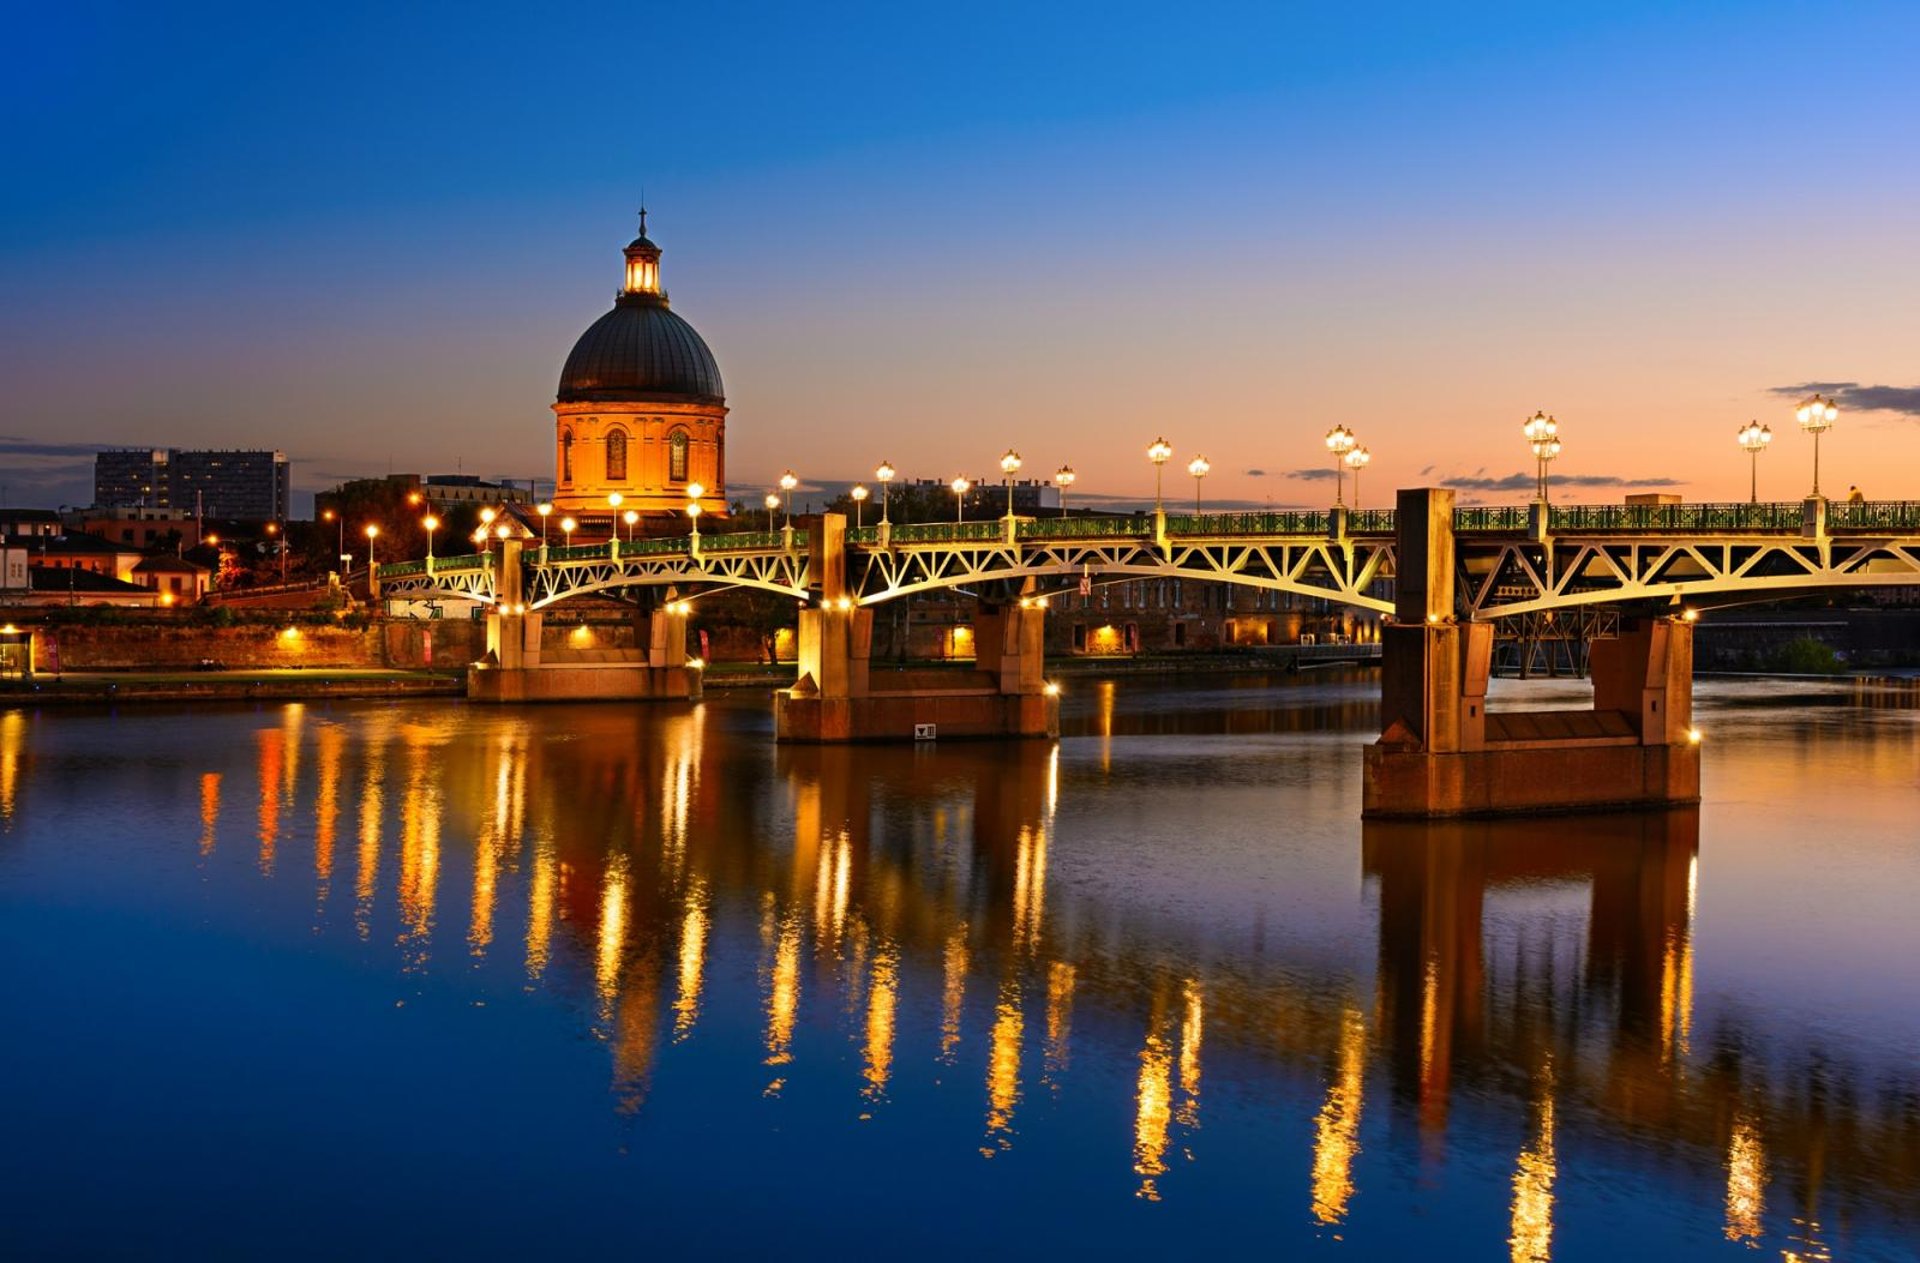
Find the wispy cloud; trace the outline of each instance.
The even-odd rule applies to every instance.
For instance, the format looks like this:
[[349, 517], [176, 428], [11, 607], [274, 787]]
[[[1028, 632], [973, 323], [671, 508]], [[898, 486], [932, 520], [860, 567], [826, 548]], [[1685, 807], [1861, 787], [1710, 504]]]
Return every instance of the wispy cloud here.
[[1250, 468], [1244, 471], [1244, 476], [1257, 478], [1268, 476], [1268, 471], [1262, 468]]
[[0, 454], [27, 457], [91, 457], [113, 445], [95, 443], [51, 443], [25, 439], [17, 436], [0, 436]]
[[[1508, 492], [1529, 490], [1535, 486], [1534, 474], [1516, 473], [1500, 477], [1490, 477], [1483, 474], [1452, 477], [1440, 480], [1442, 486], [1456, 489], [1485, 492]], [[1682, 485], [1679, 480], [1665, 477], [1651, 478], [1630, 478], [1608, 475], [1551, 475], [1549, 482], [1556, 486], [1585, 487], [1658, 488]]]
[[1830, 396], [1842, 410], [1894, 413], [1920, 419], [1920, 386], [1903, 387], [1883, 385], [1866, 385], [1856, 382], [1804, 382], [1799, 384], [1770, 387], [1768, 392], [1783, 397], [1800, 398], [1815, 392]]
[[1288, 478], [1309, 481], [1320, 481], [1331, 480], [1336, 477], [1336, 471], [1330, 468], [1318, 467], [1310, 467], [1286, 471], [1283, 476]]

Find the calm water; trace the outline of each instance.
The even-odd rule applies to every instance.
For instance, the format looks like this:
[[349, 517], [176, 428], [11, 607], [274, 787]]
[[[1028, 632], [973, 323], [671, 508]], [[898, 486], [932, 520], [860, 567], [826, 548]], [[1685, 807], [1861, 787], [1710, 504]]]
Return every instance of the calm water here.
[[1360, 825], [1360, 757], [1372, 720], [1372, 679], [1074, 682], [1061, 742], [999, 747], [775, 749], [763, 699], [723, 697], [698, 707], [490, 710], [429, 703], [96, 714], [0, 712], [0, 1253], [498, 1254], [568, 1249], [948, 1256], [1235, 1251], [1285, 1258], [1913, 1258], [1920, 1235], [1920, 716], [1911, 697], [1774, 700], [1767, 685], [1702, 686], [1706, 804], [1676, 814], [1443, 827]]

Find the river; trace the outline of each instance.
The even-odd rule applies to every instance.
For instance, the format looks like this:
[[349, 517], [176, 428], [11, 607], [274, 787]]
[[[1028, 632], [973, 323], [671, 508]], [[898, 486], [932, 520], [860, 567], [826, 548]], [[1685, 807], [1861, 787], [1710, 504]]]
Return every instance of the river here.
[[[765, 696], [715, 696], [703, 704], [490, 709], [436, 701], [0, 714], [0, 1252], [390, 1257], [617, 1248], [642, 1253], [922, 1256], [1247, 1253], [1284, 1258], [1913, 1258], [1920, 1235], [1920, 694], [1845, 684], [1701, 683], [1704, 804], [1683, 812], [1431, 826], [1361, 824], [1360, 760], [1374, 723], [1374, 676], [1330, 670], [1301, 677], [1071, 680], [1059, 742], [776, 749]], [[1581, 704], [1583, 685], [1498, 683], [1495, 704]]]

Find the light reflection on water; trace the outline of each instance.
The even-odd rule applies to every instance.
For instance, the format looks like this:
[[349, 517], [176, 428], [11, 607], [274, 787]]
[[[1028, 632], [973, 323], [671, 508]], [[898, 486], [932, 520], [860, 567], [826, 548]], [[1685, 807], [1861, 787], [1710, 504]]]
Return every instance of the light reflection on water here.
[[[152, 1223], [204, 1241], [159, 1153], [184, 1142], [208, 1173], [245, 1184], [263, 1164], [289, 1172], [230, 1221], [234, 1242], [325, 1212], [344, 1178], [324, 1155], [465, 1172], [460, 1193], [431, 1179], [425, 1201], [357, 1203], [358, 1229], [436, 1219], [479, 1196], [498, 1221], [431, 1238], [494, 1251], [554, 1242], [534, 1211], [557, 1197], [576, 1207], [567, 1240], [618, 1240], [614, 1210], [638, 1170], [665, 1202], [704, 1210], [659, 1237], [694, 1249], [768, 1238], [964, 1253], [995, 1243], [997, 1215], [1080, 1249], [1128, 1252], [1207, 1241], [1270, 1250], [1576, 1257], [1625, 1242], [1644, 1258], [1748, 1249], [1896, 1257], [1920, 1226], [1920, 1087], [1909, 1050], [1920, 1023], [1904, 965], [1917, 941], [1904, 907], [1920, 876], [1909, 827], [1920, 746], [1913, 709], [1830, 689], [1824, 707], [1772, 705], [1761, 686], [1703, 687], [1708, 800], [1698, 812], [1433, 826], [1358, 822], [1359, 749], [1373, 716], [1369, 680], [1329, 675], [1294, 681], [1088, 682], [1070, 699], [1062, 742], [924, 748], [773, 748], [757, 701], [651, 708], [306, 707], [190, 713], [0, 714], [0, 1001], [38, 1036], [0, 1054], [9, 1082], [35, 1084], [0, 1172], [31, 1245], [66, 1240], [58, 1211], [81, 1170]], [[832, 1205], [851, 1188], [880, 1205], [853, 1238]], [[107, 1108], [125, 1122], [106, 1146], [79, 1117]], [[776, 1185], [739, 1201], [744, 1171]]]

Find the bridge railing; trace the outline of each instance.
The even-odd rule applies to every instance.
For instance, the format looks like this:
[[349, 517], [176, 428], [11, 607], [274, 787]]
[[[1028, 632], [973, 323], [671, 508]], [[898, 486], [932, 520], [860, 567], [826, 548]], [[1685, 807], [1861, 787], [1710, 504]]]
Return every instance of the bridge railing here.
[[1828, 507], [1828, 529], [1911, 531], [1920, 529], [1920, 501], [1891, 501], [1887, 502], [1831, 502]]
[[890, 541], [895, 544], [991, 542], [1002, 538], [1004, 527], [999, 519], [990, 519], [982, 521], [946, 523], [904, 523], [890, 525]]
[[1801, 502], [1715, 503], [1651, 505], [1573, 505], [1552, 507], [1549, 526], [1557, 533], [1590, 530], [1708, 531], [1745, 529], [1799, 531], [1803, 526], [1804, 510]]
[[1142, 538], [1152, 535], [1152, 523], [1149, 518], [1129, 516], [1056, 517], [1025, 519], [1017, 523], [1017, 538], [1043, 541], [1051, 540], [1111, 539]]
[[[759, 531], [755, 532], [739, 532], [702, 536], [702, 550], [707, 551], [761, 550], [781, 547], [783, 540], [782, 533], [775, 531]], [[856, 533], [849, 530], [849, 539]]]
[[[491, 555], [483, 553], [435, 557], [433, 564], [434, 573], [440, 573], [486, 569], [491, 563]], [[427, 563], [424, 559], [381, 564], [378, 568], [378, 576], [383, 581], [406, 578], [427, 573]]]
[[1169, 535], [1188, 536], [1246, 536], [1293, 535], [1325, 537], [1330, 529], [1328, 513], [1309, 511], [1264, 511], [1167, 516], [1167, 528]]

